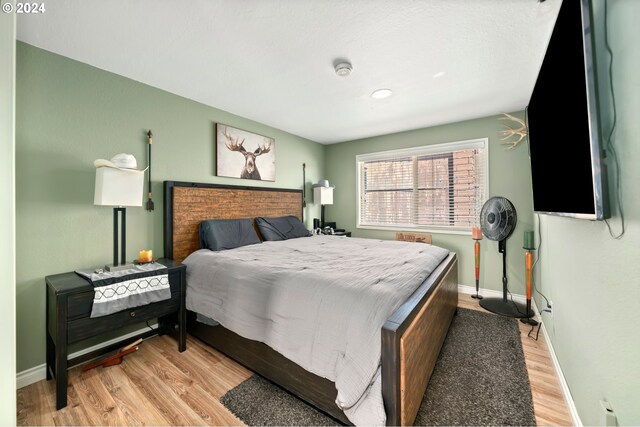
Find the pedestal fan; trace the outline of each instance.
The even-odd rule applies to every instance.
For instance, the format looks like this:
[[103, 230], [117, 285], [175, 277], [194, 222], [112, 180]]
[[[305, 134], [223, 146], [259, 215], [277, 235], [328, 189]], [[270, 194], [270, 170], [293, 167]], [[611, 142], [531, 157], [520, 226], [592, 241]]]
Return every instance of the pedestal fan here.
[[512, 233], [515, 228], [517, 220], [517, 214], [514, 206], [509, 200], [503, 197], [491, 197], [483, 206], [481, 211], [480, 220], [481, 228], [484, 235], [491, 240], [498, 241], [498, 251], [503, 254], [503, 276], [502, 280], [503, 290], [503, 294], [502, 298], [485, 298], [480, 301], [480, 305], [487, 310], [504, 316], [520, 318], [527, 318], [533, 316], [533, 311], [528, 311], [524, 305], [508, 299], [508, 282], [506, 270], [506, 240]]

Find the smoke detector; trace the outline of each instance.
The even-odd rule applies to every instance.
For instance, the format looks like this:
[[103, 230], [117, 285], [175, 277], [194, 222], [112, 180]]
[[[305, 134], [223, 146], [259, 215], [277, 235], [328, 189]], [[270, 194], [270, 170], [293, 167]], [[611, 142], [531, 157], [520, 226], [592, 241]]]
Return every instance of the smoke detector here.
[[346, 77], [350, 75], [353, 69], [351, 64], [348, 62], [340, 62], [335, 65], [335, 72], [338, 76], [342, 77]]

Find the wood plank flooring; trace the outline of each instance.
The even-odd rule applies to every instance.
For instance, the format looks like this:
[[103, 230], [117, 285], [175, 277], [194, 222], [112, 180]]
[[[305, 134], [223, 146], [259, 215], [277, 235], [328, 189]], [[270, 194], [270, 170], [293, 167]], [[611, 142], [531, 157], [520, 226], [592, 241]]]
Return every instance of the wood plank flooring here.
[[[167, 336], [150, 338], [141, 345], [139, 351], [126, 357], [123, 364], [107, 368], [99, 368], [83, 373], [76, 367], [69, 371], [68, 407], [55, 411], [55, 389], [53, 381], [40, 381], [17, 391], [17, 425], [240, 425], [244, 424], [218, 401], [222, 395], [252, 375], [250, 371], [197, 340], [189, 337], [186, 352], [179, 354], [175, 341]], [[528, 326], [520, 324], [524, 353], [531, 384], [537, 425], [572, 425], [571, 419], [543, 336], [537, 341], [527, 338]], [[480, 309], [475, 300], [464, 294], [460, 294], [459, 307]]]

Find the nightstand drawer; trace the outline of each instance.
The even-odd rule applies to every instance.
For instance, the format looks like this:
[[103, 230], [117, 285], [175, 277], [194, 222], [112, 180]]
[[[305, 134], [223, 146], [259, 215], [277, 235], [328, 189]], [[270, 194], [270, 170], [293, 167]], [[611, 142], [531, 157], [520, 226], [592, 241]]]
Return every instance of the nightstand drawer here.
[[[88, 317], [90, 316], [95, 292], [92, 289], [85, 292], [70, 295], [68, 298], [68, 304], [67, 319], [71, 320]], [[169, 280], [172, 297], [173, 298], [180, 293], [180, 272], [175, 271], [169, 273]]]
[[180, 305], [180, 293], [173, 294], [171, 299], [121, 311], [110, 315], [94, 318], [86, 317], [69, 321], [67, 331], [67, 343], [70, 344], [102, 333], [111, 331], [128, 325], [142, 322], [172, 313], [176, 313]]

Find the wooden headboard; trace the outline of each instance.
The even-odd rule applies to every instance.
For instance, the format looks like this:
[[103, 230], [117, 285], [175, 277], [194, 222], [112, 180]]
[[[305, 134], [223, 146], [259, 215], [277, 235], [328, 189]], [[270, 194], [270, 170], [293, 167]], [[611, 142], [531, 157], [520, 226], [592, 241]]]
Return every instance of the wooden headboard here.
[[200, 183], [164, 181], [164, 256], [180, 262], [190, 254], [200, 248], [199, 236], [198, 232], [201, 221], [211, 219], [255, 218], [259, 216], [272, 217], [291, 215], [296, 216], [302, 220], [302, 190], [236, 186]]

